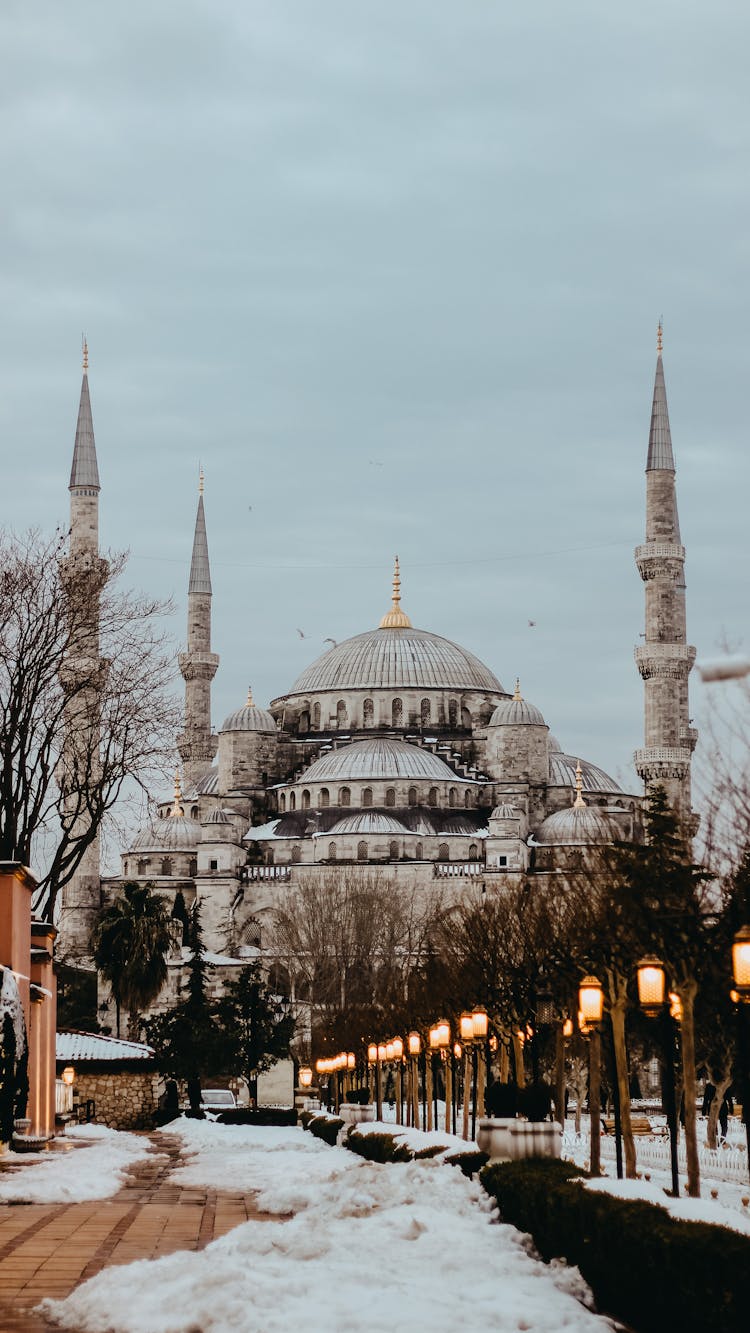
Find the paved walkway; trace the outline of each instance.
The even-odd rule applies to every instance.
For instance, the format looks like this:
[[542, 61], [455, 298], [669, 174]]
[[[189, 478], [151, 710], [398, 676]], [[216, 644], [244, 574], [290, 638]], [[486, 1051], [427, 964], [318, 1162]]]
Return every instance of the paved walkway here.
[[106, 1267], [145, 1258], [157, 1258], [178, 1250], [199, 1250], [250, 1217], [278, 1221], [270, 1215], [257, 1212], [252, 1195], [183, 1187], [168, 1181], [169, 1173], [182, 1163], [179, 1139], [159, 1131], [148, 1136], [154, 1153], [161, 1155], [131, 1167], [128, 1183], [112, 1198], [88, 1203], [49, 1205], [4, 1205], [0, 1207], [0, 1333], [49, 1333], [51, 1325], [30, 1311], [45, 1297], [63, 1298], [84, 1281]]

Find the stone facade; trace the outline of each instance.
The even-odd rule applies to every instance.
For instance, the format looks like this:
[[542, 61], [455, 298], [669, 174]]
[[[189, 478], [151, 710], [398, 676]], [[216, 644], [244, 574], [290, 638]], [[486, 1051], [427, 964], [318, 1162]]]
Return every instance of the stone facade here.
[[128, 1130], [152, 1130], [162, 1082], [155, 1071], [130, 1070], [103, 1065], [97, 1068], [78, 1067], [74, 1089], [74, 1106], [84, 1107], [89, 1100], [95, 1104], [95, 1122], [115, 1129]]

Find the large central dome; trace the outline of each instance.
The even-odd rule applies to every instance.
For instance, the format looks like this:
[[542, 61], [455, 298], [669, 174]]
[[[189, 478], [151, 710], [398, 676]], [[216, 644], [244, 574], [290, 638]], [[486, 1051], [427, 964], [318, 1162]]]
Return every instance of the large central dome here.
[[407, 688], [475, 690], [504, 694], [505, 690], [493, 673], [472, 653], [445, 638], [411, 627], [405, 628], [377, 628], [346, 640], [327, 651], [302, 673], [288, 692], [292, 695], [351, 689], [396, 689]]

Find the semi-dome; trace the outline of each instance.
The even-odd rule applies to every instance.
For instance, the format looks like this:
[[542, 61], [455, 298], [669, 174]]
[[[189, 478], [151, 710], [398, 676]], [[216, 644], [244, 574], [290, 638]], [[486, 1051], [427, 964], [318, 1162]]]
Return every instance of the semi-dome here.
[[489, 726], [534, 725], [546, 725], [544, 717], [538, 708], [524, 699], [520, 692], [520, 682], [517, 678], [515, 692], [512, 697], [502, 700], [495, 709], [489, 722]]
[[325, 836], [349, 834], [390, 834], [405, 835], [411, 832], [400, 821], [390, 815], [371, 810], [349, 815], [341, 819], [327, 832]]
[[327, 753], [314, 762], [297, 780], [298, 784], [360, 780], [409, 779], [457, 783], [468, 781], [458, 776], [442, 759], [430, 751], [403, 741], [389, 738], [373, 738], [352, 743]]
[[249, 689], [246, 704], [229, 715], [225, 720], [221, 728], [221, 732], [239, 731], [262, 732], [276, 732], [277, 728], [275, 720], [269, 711], [255, 705], [251, 689]]
[[569, 807], [550, 816], [544, 820], [535, 836], [535, 841], [539, 844], [554, 847], [604, 845], [613, 843], [620, 835], [607, 814], [597, 807], [588, 807], [582, 804]]
[[131, 852], [180, 851], [191, 851], [199, 845], [201, 838], [201, 826], [198, 821], [180, 814], [151, 819], [137, 835], [130, 849]]
[[[549, 756], [549, 786], [576, 786], [576, 769], [579, 761], [574, 757], [560, 752], [551, 752]], [[596, 765], [580, 760], [582, 783], [582, 790], [589, 792], [611, 792], [621, 794], [622, 790], [614, 780]]]

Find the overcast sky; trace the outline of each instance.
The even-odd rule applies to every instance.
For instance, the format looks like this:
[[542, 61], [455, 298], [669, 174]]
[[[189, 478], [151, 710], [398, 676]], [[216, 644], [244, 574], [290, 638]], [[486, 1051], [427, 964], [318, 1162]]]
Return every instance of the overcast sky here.
[[[403, 603], [414, 624], [461, 642], [539, 706], [565, 749], [593, 760], [637, 790], [630, 753], [642, 740], [642, 690], [632, 657], [643, 623], [643, 593], [632, 555], [644, 532], [644, 472], [659, 314], [664, 314], [666, 375], [687, 563], [689, 638], [706, 655], [725, 633], [747, 643], [750, 188], [750, 10], [738, 0], [505, 4], [488, 0], [180, 0], [116, 5], [80, 0], [5, 0], [0, 11], [0, 188], [2, 521], [51, 529], [67, 516], [67, 486], [80, 383], [80, 331], [89, 336], [91, 393], [102, 486], [102, 544], [132, 550], [131, 581], [176, 600], [175, 638], [182, 640], [199, 462], [203, 461], [213, 582], [213, 647], [222, 657], [212, 696], [215, 724], [242, 701], [249, 681], [261, 703], [284, 692], [329, 636], [339, 640], [376, 625], [388, 605], [393, 552], [402, 557]], [[695, 680], [692, 705], [700, 721], [706, 690]]]

